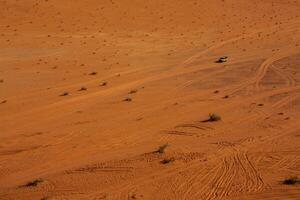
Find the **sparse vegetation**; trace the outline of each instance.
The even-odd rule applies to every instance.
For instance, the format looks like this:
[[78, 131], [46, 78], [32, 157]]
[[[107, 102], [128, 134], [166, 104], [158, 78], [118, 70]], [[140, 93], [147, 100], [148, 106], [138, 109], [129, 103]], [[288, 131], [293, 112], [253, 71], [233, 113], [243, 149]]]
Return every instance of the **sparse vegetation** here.
[[122, 101], [131, 102], [132, 100], [132, 99], [128, 97], [129, 98], [126, 98]]
[[287, 185], [294, 185], [298, 183], [300, 183], [300, 179], [297, 177], [291, 177], [284, 179], [282, 182], [282, 184]]
[[86, 87], [82, 87], [77, 91], [86, 91], [88, 89]]
[[65, 92], [60, 95], [61, 96], [68, 96], [70, 94], [67, 92]]
[[36, 186], [44, 181], [43, 179], [39, 178], [40, 179], [36, 179], [25, 184], [24, 187], [36, 187]]
[[137, 90], [132, 90], [128, 93], [131, 94], [137, 93]]
[[159, 162], [162, 164], [168, 164], [175, 161], [175, 159], [173, 158], [166, 158], [162, 160]]
[[130, 196], [131, 199], [136, 199], [136, 194], [133, 194], [131, 195]]
[[221, 118], [218, 114], [212, 113], [210, 113], [208, 117], [208, 119], [201, 121], [204, 122], [214, 122], [222, 120], [221, 119]]
[[159, 146], [157, 151], [155, 152], [160, 153], [162, 154], [163, 152], [164, 154], [166, 149], [169, 145], [170, 144], [166, 144]]
[[97, 72], [92, 72], [88, 75], [97, 75]]
[[99, 85], [101, 86], [106, 86], [107, 84], [107, 82], [104, 82]]

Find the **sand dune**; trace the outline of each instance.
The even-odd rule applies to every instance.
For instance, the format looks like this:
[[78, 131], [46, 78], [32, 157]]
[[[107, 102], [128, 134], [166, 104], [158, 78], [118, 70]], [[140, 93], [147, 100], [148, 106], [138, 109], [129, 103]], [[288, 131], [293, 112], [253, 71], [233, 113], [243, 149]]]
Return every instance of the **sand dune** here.
[[296, 0], [196, 0], [181, 1], [177, 0], [64, 0], [0, 0], [0, 189], [0, 199], [163, 199], [194, 200], [224, 199], [228, 200], [243, 199], [300, 199], [300, 122], [299, 118], [300, 107], [300, 1]]

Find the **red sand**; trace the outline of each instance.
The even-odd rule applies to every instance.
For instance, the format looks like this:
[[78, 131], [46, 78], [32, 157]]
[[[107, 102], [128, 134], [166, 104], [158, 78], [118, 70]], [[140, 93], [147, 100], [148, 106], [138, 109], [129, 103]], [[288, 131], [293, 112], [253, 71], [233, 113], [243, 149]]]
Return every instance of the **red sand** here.
[[[300, 176], [300, 54], [300, 0], [187, 0], [100, 0], [0, 0], [0, 194], [0, 199], [89, 199], [145, 199], [196, 200], [225, 199], [230, 200], [253, 199], [274, 199], [295, 200], [300, 198], [300, 184], [288, 185], [282, 184], [283, 180], [291, 176]], [[215, 113], [223, 119], [215, 122], [203, 122], [210, 113]], [[169, 143], [163, 154], [155, 152], [159, 146]], [[222, 56], [228, 56], [227, 62], [215, 63]], [[42, 179], [32, 186], [25, 186], [30, 182]], [[160, 162], [165, 159], [171, 161], [165, 165]]]

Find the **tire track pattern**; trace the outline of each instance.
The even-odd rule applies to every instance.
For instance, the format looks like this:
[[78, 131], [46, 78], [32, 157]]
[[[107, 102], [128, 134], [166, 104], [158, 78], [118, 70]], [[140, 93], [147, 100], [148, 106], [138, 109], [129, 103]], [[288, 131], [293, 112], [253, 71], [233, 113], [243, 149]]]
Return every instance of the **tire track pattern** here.
[[240, 193], [250, 193], [263, 191], [266, 187], [264, 182], [259, 173], [253, 165], [246, 153], [243, 153], [236, 150], [232, 150], [228, 155], [223, 157], [220, 161], [218, 165], [210, 170], [205, 176], [199, 178], [199, 177], [194, 178], [194, 183], [192, 183], [190, 187], [184, 195], [184, 199], [221, 199], [225, 197], [234, 195]]

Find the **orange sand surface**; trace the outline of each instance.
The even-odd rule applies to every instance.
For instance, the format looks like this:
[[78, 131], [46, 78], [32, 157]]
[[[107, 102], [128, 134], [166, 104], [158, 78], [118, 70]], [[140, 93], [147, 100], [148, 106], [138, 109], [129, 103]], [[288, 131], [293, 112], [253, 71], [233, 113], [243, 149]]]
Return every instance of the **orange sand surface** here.
[[[259, 199], [276, 200], [300, 200], [300, 118], [300, 72], [300, 0], [68, 0], [0, 0], [0, 200], [7, 200], [83, 200], [117, 199], [178, 200], [212, 200], [216, 199], [237, 200]], [[288, 177], [295, 177], [292, 184], [283, 184]]]

